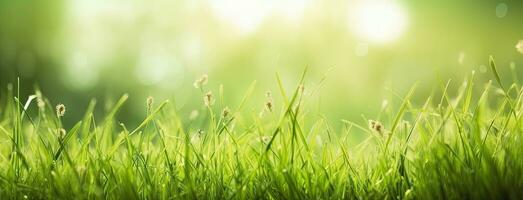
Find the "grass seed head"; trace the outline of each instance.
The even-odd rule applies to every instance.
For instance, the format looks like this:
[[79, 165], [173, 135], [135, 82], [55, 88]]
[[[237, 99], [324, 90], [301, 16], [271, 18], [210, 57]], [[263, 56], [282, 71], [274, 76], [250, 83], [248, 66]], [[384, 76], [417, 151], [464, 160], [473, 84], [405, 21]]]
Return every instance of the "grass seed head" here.
[[370, 129], [375, 132], [382, 134], [383, 132], [383, 126], [380, 122], [373, 120], [369, 120], [369, 129]]
[[222, 112], [222, 118], [224, 118], [228, 117], [228, 116], [230, 113], [230, 109], [227, 107], [225, 107]]
[[56, 107], [56, 113], [58, 117], [63, 117], [65, 113], [66, 109], [64, 105], [65, 104], [58, 104]]
[[213, 95], [211, 91], [207, 92], [204, 96], [204, 104], [207, 106], [211, 106], [214, 102]]
[[37, 105], [40, 110], [45, 110], [45, 103], [43, 99], [42, 93], [38, 90], [36, 90], [35, 95], [37, 99]]
[[146, 103], [148, 111], [152, 110], [152, 107], [154, 102], [154, 98], [151, 96], [149, 96], [146, 101]]
[[266, 94], [266, 101], [265, 106], [267, 109], [268, 110], [271, 112], [272, 112], [274, 104], [273, 106], [273, 104], [272, 95], [270, 91], [267, 91]]
[[269, 136], [260, 136], [256, 138], [256, 141], [259, 142], [266, 144], [268, 144], [272, 138]]
[[198, 129], [198, 131], [196, 133], [197, 136], [200, 137], [204, 134], [204, 131], [202, 129]]
[[207, 84], [208, 80], [208, 76], [207, 74], [203, 74], [200, 78], [195, 81], [193, 85], [196, 88], [200, 88], [205, 85]]
[[273, 105], [272, 100], [268, 100], [265, 105], [267, 109], [271, 112], [272, 112]]
[[60, 140], [63, 140], [65, 138], [66, 134], [66, 130], [62, 128], [59, 128], [58, 131], [58, 136]]

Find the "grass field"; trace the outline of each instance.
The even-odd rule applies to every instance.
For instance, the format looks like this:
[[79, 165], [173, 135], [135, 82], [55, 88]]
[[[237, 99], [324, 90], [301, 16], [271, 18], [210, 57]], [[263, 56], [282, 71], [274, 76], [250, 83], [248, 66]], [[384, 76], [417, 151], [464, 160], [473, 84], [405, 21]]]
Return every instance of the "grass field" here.
[[[305, 73], [293, 91], [285, 91], [277, 78], [281, 90], [266, 94], [266, 99], [251, 99], [252, 88], [246, 92], [241, 104], [225, 106], [220, 92], [208, 93], [205, 86], [207, 77], [197, 80], [195, 92], [202, 92], [202, 99], [197, 99], [207, 108], [187, 116], [178, 115], [175, 103], [151, 98], [143, 101], [147, 116], [138, 127], [129, 127], [114, 118], [129, 96], [123, 95], [112, 109], [102, 117], [92, 115], [97, 101], [91, 101], [82, 120], [69, 129], [63, 129], [61, 119], [67, 116], [67, 108], [75, 105], [60, 105], [56, 102], [50, 102], [37, 90], [31, 97], [19, 97], [17, 87], [11, 87], [7, 94], [1, 96], [0, 121], [0, 199], [520, 199], [523, 195], [523, 154], [522, 137], [523, 88], [515, 79], [510, 86], [497, 72], [494, 60], [490, 58], [490, 69], [493, 81], [487, 83], [474, 81], [474, 73], [469, 75], [454, 96], [449, 95], [449, 85], [461, 83], [443, 81], [438, 89], [423, 102], [410, 101], [410, 97], [416, 93], [415, 88], [390, 100], [400, 102], [398, 107], [383, 106], [382, 111], [368, 120], [368, 124], [343, 120], [331, 122], [308, 113], [304, 92], [308, 91]], [[348, 145], [353, 132], [365, 132], [367, 139], [358, 145]], [[246, 101], [259, 101], [261, 113], [253, 113], [244, 107]], [[473, 85], [484, 85], [484, 90], [478, 93], [473, 90]], [[343, 130], [336, 130], [331, 126], [335, 123], [343, 124]], [[274, 102], [272, 96], [281, 96], [282, 102]]]

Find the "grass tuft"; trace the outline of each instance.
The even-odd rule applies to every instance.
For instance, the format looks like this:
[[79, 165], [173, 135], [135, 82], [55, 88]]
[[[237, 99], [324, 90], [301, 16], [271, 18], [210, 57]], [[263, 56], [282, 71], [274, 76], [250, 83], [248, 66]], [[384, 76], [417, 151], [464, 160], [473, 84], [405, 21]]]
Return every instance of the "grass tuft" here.
[[[489, 63], [497, 85], [487, 82], [484, 90], [476, 94], [472, 86], [477, 83], [474, 73], [466, 79], [454, 98], [449, 97], [450, 81], [441, 84], [441, 96], [431, 95], [422, 102], [412, 100], [416, 86], [400, 99], [398, 109], [383, 109], [374, 120], [368, 120], [368, 125], [342, 120], [343, 129], [335, 130], [328, 120], [308, 113], [307, 100], [314, 92], [308, 93], [305, 80], [306, 69], [292, 92], [285, 90], [279, 75], [275, 75], [281, 102], [275, 102], [272, 93], [268, 92], [265, 99], [258, 100], [250, 98], [255, 91], [256, 81], [248, 88], [239, 106], [224, 103], [222, 86], [217, 99], [205, 87], [209, 78], [206, 74], [195, 82], [196, 92], [202, 93], [201, 108], [194, 110], [188, 120], [178, 115], [176, 105], [167, 100], [156, 105], [152, 96], [145, 100], [147, 115], [137, 127], [128, 127], [123, 123], [117, 123], [117, 114], [129, 97], [126, 93], [104, 116], [95, 117], [96, 100], [90, 102], [81, 120], [68, 129], [62, 127], [61, 118], [67, 117], [64, 105], [53, 106], [38, 89], [23, 104], [18, 89], [8, 85], [7, 94], [0, 96], [0, 142], [0, 195], [1, 199], [194, 199], [511, 199], [520, 199], [523, 195], [523, 155], [522, 139], [523, 88], [515, 81], [509, 88], [504, 85], [493, 58], [489, 57]], [[247, 101], [256, 101], [262, 110], [259, 116], [244, 108]], [[367, 139], [357, 145], [348, 145], [353, 134], [364, 133]], [[33, 107], [39, 111], [35, 113], [27, 112]], [[384, 103], [384, 108], [395, 104]]]

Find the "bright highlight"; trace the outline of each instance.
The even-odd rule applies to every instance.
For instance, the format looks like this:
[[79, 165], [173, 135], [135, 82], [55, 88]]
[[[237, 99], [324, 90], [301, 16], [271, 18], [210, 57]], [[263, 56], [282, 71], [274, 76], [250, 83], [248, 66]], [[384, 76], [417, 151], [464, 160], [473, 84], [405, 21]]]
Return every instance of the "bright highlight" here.
[[377, 43], [384, 43], [393, 41], [399, 38], [404, 31], [407, 25], [407, 17], [405, 11], [396, 2], [392, 1], [380, 0], [382, 1], [368, 1], [356, 3], [349, 12], [349, 21], [352, 29], [356, 36], [362, 39]]

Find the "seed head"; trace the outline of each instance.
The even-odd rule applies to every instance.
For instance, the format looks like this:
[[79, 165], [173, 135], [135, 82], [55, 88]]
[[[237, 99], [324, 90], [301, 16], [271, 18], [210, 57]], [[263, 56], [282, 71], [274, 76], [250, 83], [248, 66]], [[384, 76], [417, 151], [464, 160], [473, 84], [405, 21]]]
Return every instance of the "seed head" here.
[[208, 80], [208, 76], [207, 74], [203, 74], [200, 78], [195, 81], [193, 85], [195, 88], [199, 88], [207, 84]]
[[58, 104], [56, 107], [56, 113], [58, 117], [63, 117], [65, 113], [66, 109], [64, 105], [62, 104]]
[[273, 109], [273, 104], [272, 95], [270, 91], [267, 91], [266, 94], [266, 101], [265, 106], [271, 113]]
[[200, 129], [193, 135], [192, 134], [190, 141], [191, 139], [191, 143], [200, 143], [201, 141], [202, 136], [204, 133], [204, 131]]
[[222, 112], [222, 118], [224, 118], [228, 117], [228, 116], [230, 113], [230, 111], [228, 107], [225, 107]]
[[258, 138], [257, 136], [256, 141], [266, 144], [268, 144], [272, 138], [269, 136], [261, 136], [259, 137]]
[[267, 109], [271, 112], [272, 112], [273, 105], [272, 100], [268, 100], [265, 105]]
[[45, 108], [45, 103], [43, 99], [43, 97], [40, 91], [38, 90], [36, 90], [35, 95], [37, 99], [37, 105], [40, 110], [44, 110]]
[[207, 92], [204, 96], [204, 104], [207, 106], [211, 106], [214, 102], [213, 96], [211, 91]]
[[304, 84], [300, 84], [298, 88], [299, 92], [302, 93], [304, 92]]
[[149, 96], [146, 101], [147, 107], [147, 108], [149, 111], [153, 109], [152, 108], [154, 102], [154, 98], [151, 96]]
[[523, 40], [521, 40], [517, 43], [516, 48], [518, 51], [519, 52], [522, 54], [523, 54]]
[[383, 134], [383, 126], [380, 122], [373, 120], [369, 120], [369, 127], [371, 130], [381, 134], [382, 132]]
[[64, 139], [66, 135], [66, 130], [62, 128], [59, 128], [58, 131], [58, 135], [59, 139]]
[[271, 91], [267, 91], [266, 94], [266, 98], [272, 98], [272, 94]]

